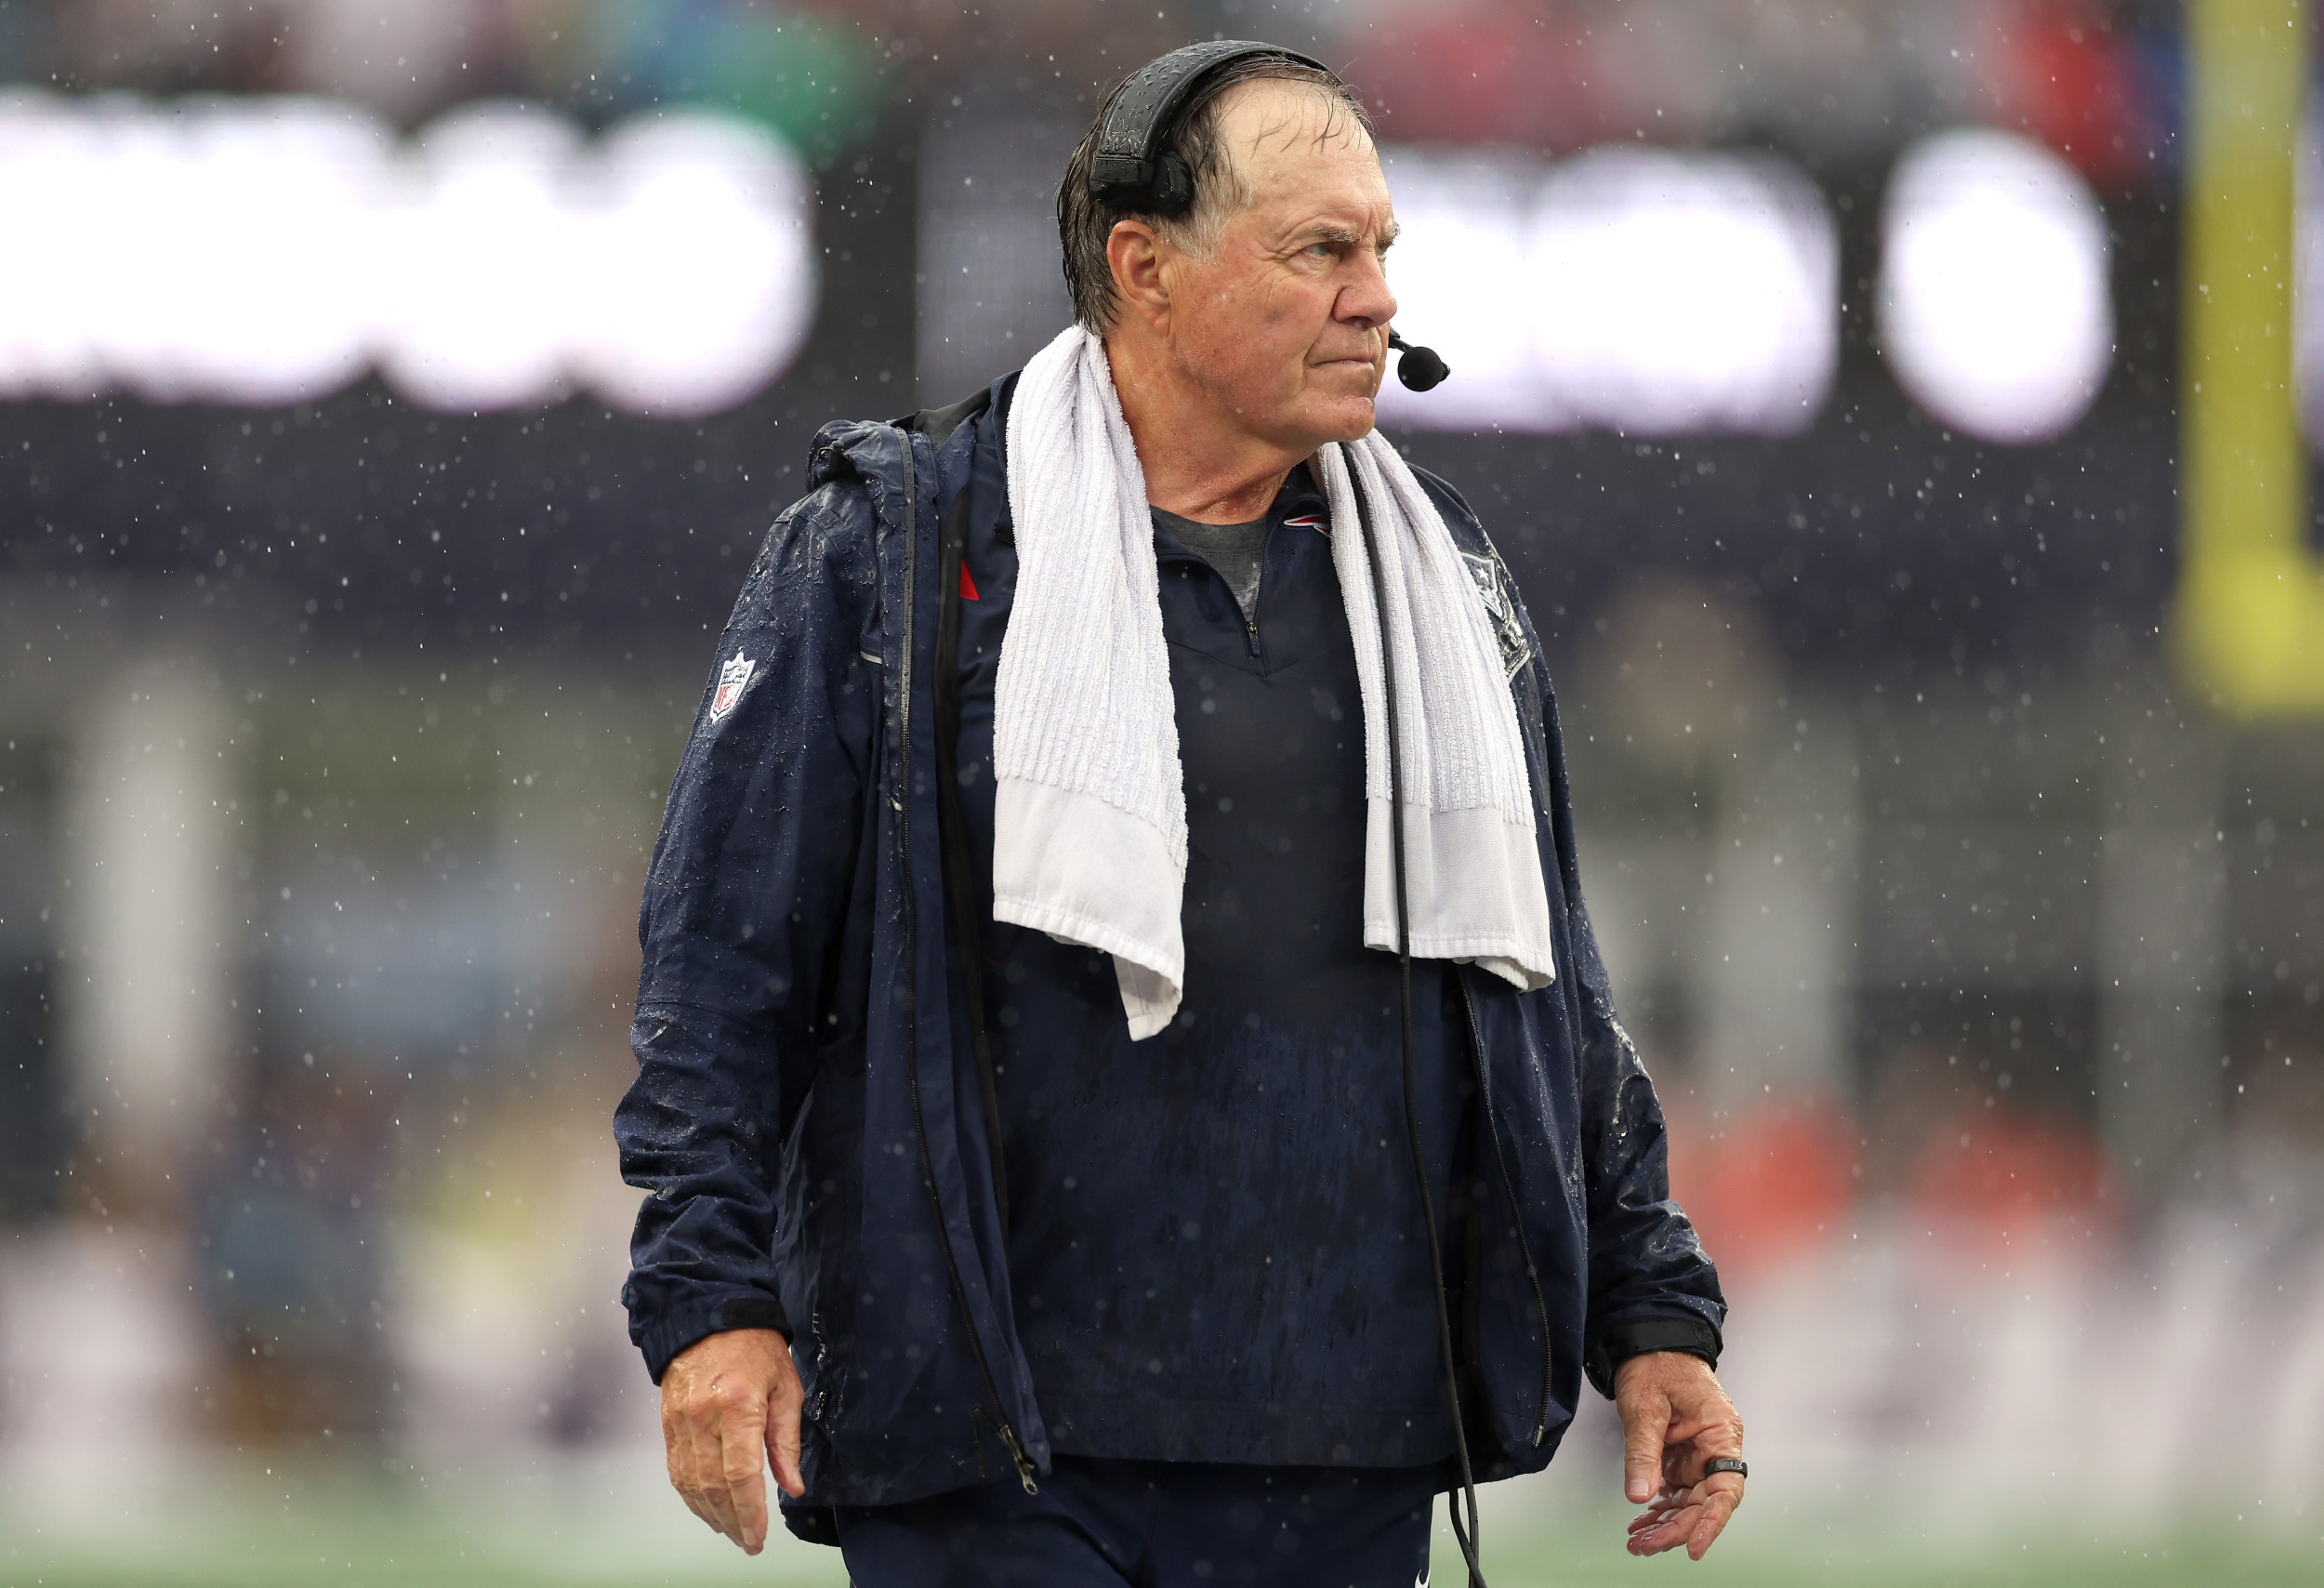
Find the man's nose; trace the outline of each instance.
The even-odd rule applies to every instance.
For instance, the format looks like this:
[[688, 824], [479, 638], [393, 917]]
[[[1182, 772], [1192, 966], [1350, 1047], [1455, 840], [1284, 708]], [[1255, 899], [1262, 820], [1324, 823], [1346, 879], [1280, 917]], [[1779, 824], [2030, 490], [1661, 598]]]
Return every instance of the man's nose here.
[[1382, 262], [1374, 255], [1359, 255], [1354, 264], [1355, 277], [1344, 285], [1336, 306], [1337, 317], [1344, 321], [1361, 321], [1370, 329], [1391, 323], [1397, 311], [1397, 301], [1387, 282]]

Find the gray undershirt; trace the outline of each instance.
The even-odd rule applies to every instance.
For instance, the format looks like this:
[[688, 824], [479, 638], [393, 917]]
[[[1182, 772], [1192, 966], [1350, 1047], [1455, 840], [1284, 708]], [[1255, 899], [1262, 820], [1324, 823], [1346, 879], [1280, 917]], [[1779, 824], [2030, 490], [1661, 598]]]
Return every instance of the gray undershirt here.
[[1270, 523], [1267, 518], [1245, 523], [1213, 524], [1195, 522], [1155, 507], [1149, 508], [1154, 522], [1209, 563], [1226, 581], [1248, 625], [1255, 622], [1256, 605], [1260, 595], [1265, 547]]

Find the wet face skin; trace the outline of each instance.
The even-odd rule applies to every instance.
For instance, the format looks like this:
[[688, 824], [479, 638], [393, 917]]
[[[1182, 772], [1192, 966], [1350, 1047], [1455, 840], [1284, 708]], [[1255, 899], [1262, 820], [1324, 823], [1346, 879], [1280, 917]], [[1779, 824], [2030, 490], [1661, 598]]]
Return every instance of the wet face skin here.
[[1251, 192], [1250, 203], [1231, 216], [1208, 258], [1178, 248], [1142, 221], [1120, 221], [1108, 245], [1120, 305], [1106, 347], [1155, 504], [1214, 523], [1259, 516], [1286, 471], [1325, 442], [1355, 440], [1374, 428], [1373, 401], [1385, 367], [1387, 329], [1397, 307], [1382, 269], [1396, 223], [1377, 153], [1362, 128], [1310, 86], [1261, 81], [1236, 89], [1224, 100], [1220, 129]]

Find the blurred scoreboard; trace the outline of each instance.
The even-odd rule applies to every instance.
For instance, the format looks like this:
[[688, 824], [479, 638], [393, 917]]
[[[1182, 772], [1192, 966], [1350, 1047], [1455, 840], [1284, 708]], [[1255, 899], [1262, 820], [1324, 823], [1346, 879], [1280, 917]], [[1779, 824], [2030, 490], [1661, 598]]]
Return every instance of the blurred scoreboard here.
[[309, 99], [195, 99], [172, 103], [13, 91], [0, 98], [0, 211], [12, 241], [0, 254], [0, 395], [84, 398], [116, 390], [152, 400], [279, 405], [323, 396], [377, 368], [409, 400], [461, 412], [541, 404], [586, 389], [621, 410], [696, 415], [733, 406], [782, 372], [812, 323], [817, 297], [811, 180], [796, 154], [773, 135], [740, 117], [689, 110], [646, 112], [591, 140], [562, 116], [523, 102], [480, 102], [448, 113], [405, 145], [374, 116], [343, 102]]
[[[376, 370], [414, 404], [456, 413], [541, 405], [584, 390], [624, 411], [697, 416], [738, 405], [782, 375], [815, 322], [819, 284], [813, 178], [781, 137], [739, 115], [682, 108], [646, 112], [591, 139], [561, 115], [522, 100], [481, 101], [448, 112], [407, 141], [349, 103], [310, 98], [142, 99], [14, 91], [0, 96], [0, 208], [17, 243], [0, 254], [0, 395], [281, 404], [320, 397]], [[1404, 324], [1447, 357], [1457, 378], [1422, 401], [1390, 384], [1382, 418], [1401, 428], [1541, 433], [1591, 428], [1644, 435], [1797, 433], [1814, 424], [1834, 382], [1842, 326], [1838, 230], [1828, 198], [1808, 173], [1776, 153], [1689, 152], [1630, 143], [1551, 161], [1510, 151], [1391, 146], [1383, 154], [1404, 232], [1390, 263]], [[2081, 175], [2039, 142], [2003, 131], [1960, 127], [1921, 139], [1895, 165], [1883, 203], [1876, 317], [1883, 356], [1908, 396], [1948, 427], [1984, 441], [2033, 443], [2073, 428], [2108, 377], [2114, 336], [2106, 215]], [[1066, 320], [1051, 206], [1071, 129], [997, 120], [930, 126], [919, 156], [918, 301], [920, 387], [931, 399], [1016, 366]]]

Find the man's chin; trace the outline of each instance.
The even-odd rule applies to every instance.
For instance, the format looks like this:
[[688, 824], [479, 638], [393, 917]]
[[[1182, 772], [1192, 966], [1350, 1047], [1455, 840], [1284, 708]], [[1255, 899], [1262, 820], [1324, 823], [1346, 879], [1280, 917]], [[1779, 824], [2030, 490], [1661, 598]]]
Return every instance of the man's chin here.
[[1336, 399], [1321, 405], [1316, 427], [1320, 441], [1352, 442], [1370, 433], [1376, 428], [1377, 417], [1373, 398], [1367, 394]]

